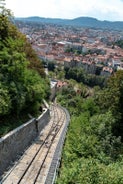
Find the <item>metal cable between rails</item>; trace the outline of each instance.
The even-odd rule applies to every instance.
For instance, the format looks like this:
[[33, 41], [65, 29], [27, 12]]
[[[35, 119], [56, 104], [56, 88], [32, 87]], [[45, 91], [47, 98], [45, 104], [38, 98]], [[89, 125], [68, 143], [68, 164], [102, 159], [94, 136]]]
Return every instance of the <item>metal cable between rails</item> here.
[[46, 179], [45, 184], [54, 184], [55, 180], [55, 179], [57, 176], [58, 169], [60, 164], [62, 149], [64, 142], [66, 134], [70, 120], [70, 116], [69, 113], [65, 108], [61, 107], [64, 111], [66, 114], [66, 122], [63, 130], [58, 143], [54, 154], [54, 157], [53, 157], [51, 165]]
[[[21, 176], [16, 184], [21, 184], [21, 182], [30, 168], [31, 164], [32, 165], [40, 151], [43, 146], [44, 145], [46, 144], [48, 139], [51, 135], [51, 133], [53, 137], [52, 138], [51, 144], [50, 144], [45, 157], [42, 163], [38, 172], [37, 173], [34, 181], [33, 184], [35, 184], [38, 178], [38, 176], [40, 173], [41, 169], [43, 166], [45, 162], [45, 160], [48, 154], [48, 150], [49, 152], [51, 145], [52, 147], [52, 143], [57, 135], [60, 129], [60, 125], [61, 127], [63, 122], [64, 122], [64, 118], [66, 118], [62, 115], [64, 114], [62, 109], [60, 109], [62, 108], [55, 105], [53, 105], [51, 109], [52, 109], [52, 113], [53, 112], [51, 117], [52, 125], [50, 128], [50, 130], [48, 134], [41, 144], [39, 148], [36, 153], [28, 164], [25, 170]], [[58, 123], [62, 122], [61, 125]], [[27, 178], [28, 180], [28, 177]]]
[[[59, 115], [58, 112], [55, 107], [56, 106], [52, 106], [53, 111], [52, 109], [53, 113], [54, 111], [53, 118], [53, 122], [49, 132], [44, 141], [41, 145], [39, 149], [35, 155], [34, 156], [32, 160], [25, 171], [20, 179], [17, 184], [20, 184], [26, 174], [33, 162], [40, 151], [43, 146], [43, 145], [47, 143], [47, 140], [51, 134], [55, 129], [57, 126], [57, 120], [56, 120], [58, 116], [59, 119]], [[39, 172], [38, 172], [33, 183], [35, 184], [39, 174]], [[43, 166], [43, 165], [45, 161], [44, 159], [43, 164], [41, 164], [41, 166], [39, 170], [40, 171]], [[49, 149], [48, 150], [49, 152]]]

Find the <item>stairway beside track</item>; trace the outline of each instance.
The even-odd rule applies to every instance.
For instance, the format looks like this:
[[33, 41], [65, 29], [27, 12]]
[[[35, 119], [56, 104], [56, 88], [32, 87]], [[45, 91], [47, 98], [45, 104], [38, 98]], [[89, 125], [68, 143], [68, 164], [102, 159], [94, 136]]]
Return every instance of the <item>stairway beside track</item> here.
[[59, 159], [60, 154], [64, 139], [67, 127], [68, 120], [66, 119], [68, 118], [65, 109], [55, 104], [54, 104], [50, 106], [50, 120], [49, 122], [41, 132], [39, 136], [30, 147], [26, 150], [22, 156], [7, 173], [5, 173], [1, 182], [1, 184], [51, 184], [54, 182], [54, 178]]

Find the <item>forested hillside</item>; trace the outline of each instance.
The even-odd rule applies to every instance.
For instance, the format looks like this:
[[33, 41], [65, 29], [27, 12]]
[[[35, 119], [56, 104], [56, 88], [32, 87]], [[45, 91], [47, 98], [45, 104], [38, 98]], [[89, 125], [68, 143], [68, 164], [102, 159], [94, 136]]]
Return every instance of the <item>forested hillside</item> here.
[[13, 18], [9, 9], [8, 11], [4, 6], [4, 1], [0, 0], [0, 134], [6, 133], [13, 128], [20, 124], [26, 119], [28, 114], [35, 115], [37, 114], [41, 105], [43, 98], [46, 98], [49, 94], [49, 83], [45, 75], [43, 67], [41, 62], [38, 58], [35, 52], [32, 48], [30, 44], [27, 40], [25, 36], [20, 33], [12, 22]]
[[87, 27], [91, 28], [106, 29], [113, 30], [111, 29], [116, 30], [122, 30], [123, 28], [123, 22], [121, 21], [101, 21], [95, 18], [89, 17], [78, 17], [74, 19], [64, 19], [52, 18], [48, 18], [33, 16], [35, 17], [20, 18], [16, 18], [17, 21], [20, 21], [28, 23], [28, 22], [33, 23], [44, 23], [63, 25], [79, 27]]
[[62, 156], [62, 160], [60, 169], [58, 177], [56, 183], [59, 184], [123, 184], [123, 119], [123, 71], [119, 71], [109, 78], [105, 87], [101, 88], [98, 86], [91, 88], [81, 83], [78, 83], [72, 79], [68, 81], [69, 85], [58, 92], [58, 96], [57, 98], [60, 103], [68, 109], [71, 115], [71, 120], [68, 131]]

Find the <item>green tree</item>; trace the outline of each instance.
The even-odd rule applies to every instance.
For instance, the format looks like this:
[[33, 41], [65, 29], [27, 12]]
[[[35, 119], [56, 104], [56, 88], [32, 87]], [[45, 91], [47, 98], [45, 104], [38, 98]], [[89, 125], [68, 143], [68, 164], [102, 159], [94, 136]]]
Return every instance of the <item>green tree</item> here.
[[[5, 115], [12, 115], [19, 116], [23, 110], [25, 110], [32, 113], [32, 114], [37, 113], [43, 99], [47, 97], [49, 93], [50, 86], [48, 81], [45, 77], [44, 70], [41, 63], [36, 54], [33, 50], [31, 46], [26, 39], [26, 37], [18, 31], [16, 27], [12, 24], [11, 19], [12, 17], [10, 11], [5, 8], [3, 4], [0, 8], [0, 95], [1, 99], [0, 110], [0, 114], [1, 118]], [[1, 4], [5, 1], [0, 1]]]
[[55, 69], [55, 63], [53, 62], [48, 62], [48, 70], [50, 71], [54, 71]]
[[4, 86], [1, 84], [0, 85], [0, 116], [3, 115], [9, 114], [12, 107], [11, 105], [11, 101], [8, 89]]
[[10, 17], [12, 17], [11, 11], [5, 8], [5, 0], [1, 0], [0, 3], [0, 39], [5, 39], [8, 35], [9, 26], [11, 25], [10, 21], [9, 20]]
[[107, 87], [103, 90], [98, 93], [98, 95], [96, 95], [96, 101], [98, 105], [99, 105], [102, 110], [102, 112], [105, 112], [109, 110], [111, 111], [113, 115], [116, 120], [116, 123], [112, 126], [114, 126], [114, 134], [118, 136], [121, 136], [123, 140], [123, 122], [122, 124], [123, 116], [123, 71], [117, 71], [114, 75], [110, 77], [107, 83]]

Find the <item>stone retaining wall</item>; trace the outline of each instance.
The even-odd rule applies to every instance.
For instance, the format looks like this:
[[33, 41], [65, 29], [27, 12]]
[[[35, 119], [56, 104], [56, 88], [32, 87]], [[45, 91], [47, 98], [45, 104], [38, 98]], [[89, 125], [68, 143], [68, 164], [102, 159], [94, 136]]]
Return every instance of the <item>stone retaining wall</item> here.
[[46, 118], [49, 123], [49, 120], [50, 116], [49, 111], [45, 111], [47, 112], [38, 117], [37, 122], [37, 127], [39, 134], [44, 127], [45, 127], [46, 123]]
[[0, 138], [0, 177], [6, 169], [16, 160], [19, 155], [21, 155], [28, 146], [31, 145], [32, 141], [38, 136], [40, 132], [49, 121], [50, 116], [49, 109], [45, 109], [45, 110], [41, 116], [37, 119], [34, 118], [29, 121], [23, 125], [10, 132], [6, 135], [4, 137]]

